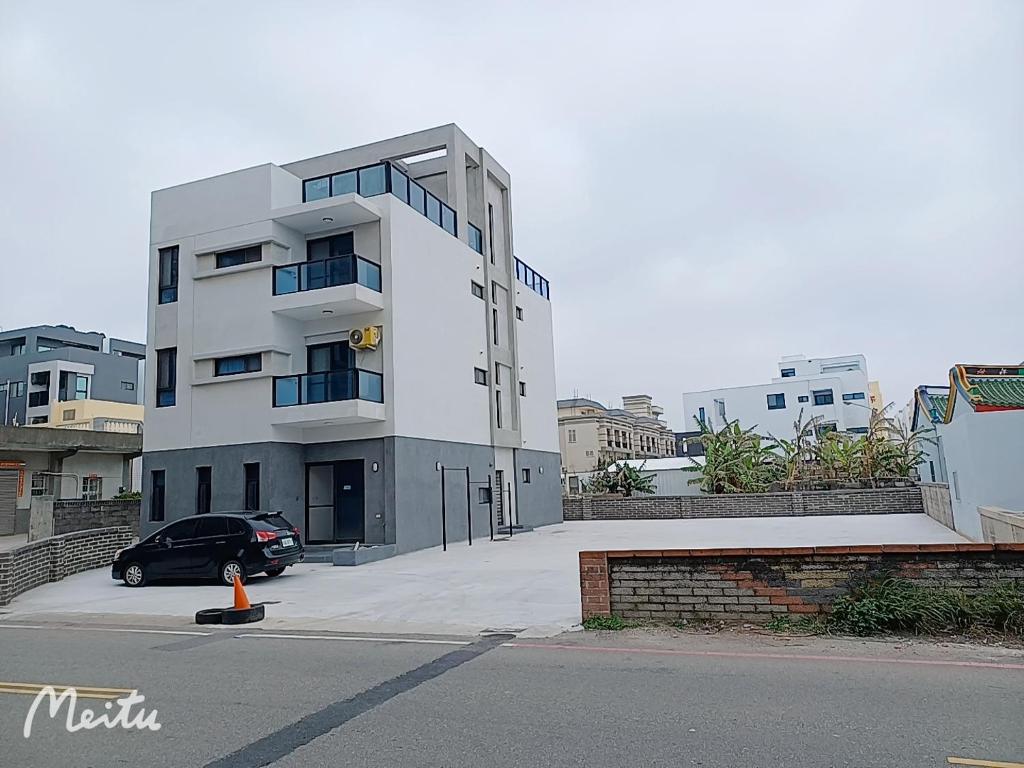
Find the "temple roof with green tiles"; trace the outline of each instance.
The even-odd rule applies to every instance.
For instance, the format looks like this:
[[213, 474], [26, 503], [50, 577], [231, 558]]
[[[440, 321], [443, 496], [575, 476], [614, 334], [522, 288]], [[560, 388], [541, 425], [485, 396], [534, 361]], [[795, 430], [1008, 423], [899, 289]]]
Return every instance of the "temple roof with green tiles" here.
[[916, 430], [925, 425], [925, 419], [932, 424], [943, 423], [949, 397], [949, 386], [920, 385], [915, 390], [912, 430]]
[[[950, 370], [950, 389], [959, 393], [976, 412], [981, 412], [1024, 409], [1024, 364], [984, 366], [958, 364]], [[948, 423], [952, 418], [957, 398], [953, 397], [947, 403], [943, 420]]]

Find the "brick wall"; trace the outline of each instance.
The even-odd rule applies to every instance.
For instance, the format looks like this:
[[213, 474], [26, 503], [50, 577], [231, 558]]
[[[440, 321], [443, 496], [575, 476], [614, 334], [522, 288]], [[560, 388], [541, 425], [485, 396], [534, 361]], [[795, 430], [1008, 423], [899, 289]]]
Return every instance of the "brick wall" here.
[[791, 516], [924, 513], [921, 489], [915, 486], [893, 488], [687, 496], [637, 496], [625, 498], [616, 496], [587, 496], [563, 497], [563, 515], [565, 520], [605, 520]]
[[582, 618], [615, 614], [624, 618], [672, 621], [682, 619], [713, 619], [764, 622], [776, 614], [814, 614], [825, 610], [838, 596], [849, 593], [851, 585], [872, 576], [891, 575], [928, 586], [976, 592], [1006, 580], [1024, 584], [1024, 544], [944, 544], [808, 547], [804, 548], [580, 552]]
[[19, 594], [46, 583], [59, 581], [68, 576], [83, 571], [110, 565], [117, 550], [129, 545], [136, 538], [129, 527], [109, 527], [107, 528], [76, 532], [40, 540], [11, 550], [0, 552], [0, 606], [6, 605]]
[[53, 534], [58, 535], [78, 531], [114, 527], [130, 527], [136, 537], [139, 533], [141, 501], [137, 500], [107, 500], [99, 501], [67, 500], [53, 502]]

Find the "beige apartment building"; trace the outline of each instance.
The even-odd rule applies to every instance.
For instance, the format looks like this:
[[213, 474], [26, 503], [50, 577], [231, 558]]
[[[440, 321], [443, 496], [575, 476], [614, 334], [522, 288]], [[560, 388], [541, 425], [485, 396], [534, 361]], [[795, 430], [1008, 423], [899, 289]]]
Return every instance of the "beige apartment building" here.
[[616, 461], [628, 459], [662, 458], [675, 455], [675, 434], [661, 418], [664, 412], [662, 408], [653, 404], [650, 395], [623, 396], [623, 409], [611, 409], [596, 401], [585, 398], [558, 400], [558, 419], [563, 483], [566, 490], [573, 493], [578, 492], [581, 478]]

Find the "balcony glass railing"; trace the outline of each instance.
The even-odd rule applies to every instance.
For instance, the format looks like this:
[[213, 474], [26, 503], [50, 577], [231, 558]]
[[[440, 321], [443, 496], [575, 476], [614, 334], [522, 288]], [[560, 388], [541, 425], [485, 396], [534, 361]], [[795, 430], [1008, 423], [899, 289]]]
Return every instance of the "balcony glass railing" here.
[[328, 372], [274, 377], [273, 406], [278, 407], [352, 400], [356, 399], [383, 403], [383, 382], [381, 373], [359, 369], [348, 369]]
[[380, 266], [354, 254], [320, 260], [301, 262], [275, 267], [273, 271], [273, 290], [274, 296], [356, 283], [378, 292], [382, 290]]
[[535, 271], [524, 262], [515, 257], [515, 264], [516, 276], [519, 280], [546, 299], [550, 300], [550, 289], [548, 280]]

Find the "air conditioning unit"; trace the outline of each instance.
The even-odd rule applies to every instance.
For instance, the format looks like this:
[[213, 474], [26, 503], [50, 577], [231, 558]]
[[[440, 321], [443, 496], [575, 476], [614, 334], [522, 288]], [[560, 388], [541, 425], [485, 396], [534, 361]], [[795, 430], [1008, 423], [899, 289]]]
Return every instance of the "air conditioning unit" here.
[[349, 346], [356, 350], [376, 349], [380, 341], [381, 331], [379, 327], [373, 326], [370, 326], [359, 329], [354, 329], [349, 332]]

